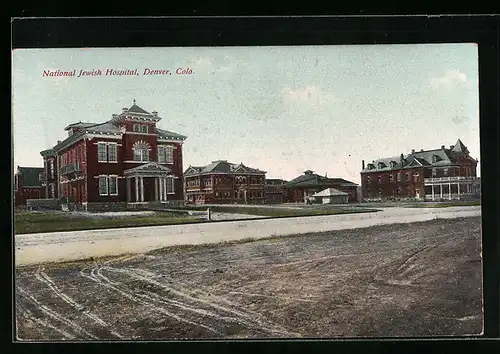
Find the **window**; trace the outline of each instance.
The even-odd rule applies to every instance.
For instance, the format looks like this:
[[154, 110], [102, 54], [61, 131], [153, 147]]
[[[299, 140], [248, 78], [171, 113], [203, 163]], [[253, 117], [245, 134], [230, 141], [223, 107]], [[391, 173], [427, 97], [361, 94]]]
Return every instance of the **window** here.
[[158, 162], [161, 163], [172, 163], [173, 161], [173, 146], [158, 146]]
[[166, 187], [167, 191], [167, 194], [174, 194], [174, 178], [170, 177], [168, 178], [167, 179], [167, 183]]
[[143, 133], [147, 134], [149, 130], [148, 127], [149, 129], [148, 125], [133, 124], [133, 130], [134, 132]]
[[437, 169], [436, 168], [432, 168], [432, 177], [436, 177], [437, 173]]
[[99, 195], [104, 196], [104, 195], [108, 195], [108, 180], [107, 176], [100, 176], [99, 179]]
[[409, 173], [407, 173], [405, 174], [406, 180], [407, 181], [411, 180], [410, 179]]
[[149, 149], [144, 147], [138, 147], [134, 148], [134, 161], [138, 161], [145, 162], [149, 161]]
[[118, 190], [117, 177], [115, 176], [110, 176], [109, 179], [109, 195], [118, 195]]
[[49, 168], [50, 178], [53, 179], [54, 179], [54, 160], [50, 160], [49, 163]]
[[419, 176], [420, 178], [419, 173], [415, 173], [413, 176], [414, 182], [418, 182], [419, 180]]
[[20, 175], [16, 174], [14, 180], [14, 191], [18, 191], [19, 176]]
[[368, 176], [366, 177], [366, 181], [368, 184], [372, 181], [371, 180], [370, 176]]
[[52, 184], [50, 186], [50, 196], [51, 198], [55, 198], [55, 186], [56, 185]]
[[105, 143], [98, 143], [98, 162], [107, 162], [107, 144]]
[[117, 144], [113, 143], [112, 143], [108, 145], [108, 162], [117, 162]]
[[381, 182], [381, 177], [380, 176], [377, 178], [378, 184], [381, 184], [382, 180]]
[[393, 175], [391, 175], [393, 174], [389, 175], [389, 182], [392, 183], [393, 181]]
[[448, 168], [446, 168], [442, 171], [444, 172], [444, 176], [448, 176]]

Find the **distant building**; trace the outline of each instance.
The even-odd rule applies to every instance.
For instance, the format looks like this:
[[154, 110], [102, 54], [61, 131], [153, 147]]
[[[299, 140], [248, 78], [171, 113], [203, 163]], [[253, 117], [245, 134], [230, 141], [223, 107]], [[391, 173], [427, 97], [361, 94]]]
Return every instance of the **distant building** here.
[[322, 204], [347, 204], [348, 202], [349, 197], [348, 193], [343, 192], [333, 188], [328, 188], [324, 190], [313, 195], [314, 198], [321, 201]]
[[64, 141], [58, 141], [53, 148], [40, 152], [44, 160], [47, 198], [58, 198], [86, 209], [101, 209], [135, 207], [152, 203], [174, 203], [183, 202], [182, 163], [182, 147], [185, 136], [158, 128], [157, 124], [161, 119], [156, 112], [149, 113], [133, 102], [131, 108], [123, 108], [121, 113], [112, 115], [110, 119], [101, 123], [79, 122], [68, 125], [65, 129], [69, 135]]
[[14, 176], [14, 204], [17, 206], [26, 205], [26, 199], [39, 199], [45, 197], [45, 190], [44, 186], [45, 176], [43, 167], [23, 167], [17, 166], [17, 170]]
[[287, 195], [287, 191], [282, 187], [287, 181], [280, 179], [265, 179], [265, 204], [275, 204], [284, 203], [288, 201]]
[[454, 199], [477, 198], [480, 194], [480, 179], [476, 174], [477, 160], [469, 156], [469, 151], [459, 138], [455, 145], [446, 148], [444, 145], [437, 149], [416, 151], [412, 149], [411, 154], [379, 159], [366, 164], [363, 160], [361, 175], [363, 200], [398, 199], [437, 200], [449, 200]]
[[313, 195], [327, 188], [334, 188], [340, 191], [347, 193], [349, 202], [358, 202], [357, 193], [357, 184], [341, 178], [331, 178], [319, 175], [310, 170], [306, 170], [303, 175], [299, 176], [283, 185], [283, 188], [288, 191], [292, 202], [301, 203], [306, 203], [311, 199]]
[[206, 166], [190, 166], [184, 173], [184, 177], [186, 202], [197, 204], [232, 204], [236, 203], [247, 204], [264, 204], [264, 199], [265, 171], [246, 166], [242, 163], [238, 164], [231, 163], [225, 160], [217, 160]]

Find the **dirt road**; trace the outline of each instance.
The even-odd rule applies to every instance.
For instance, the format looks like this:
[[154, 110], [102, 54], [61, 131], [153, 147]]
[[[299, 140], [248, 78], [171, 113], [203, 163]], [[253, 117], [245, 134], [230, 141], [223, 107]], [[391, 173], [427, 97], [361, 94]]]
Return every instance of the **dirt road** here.
[[270, 239], [232, 245], [186, 246], [99, 261], [20, 267], [16, 270], [16, 298], [18, 337], [27, 340], [91, 340], [209, 338], [312, 338], [391, 336], [422, 336], [479, 334], [482, 329], [482, 293], [480, 248], [481, 238], [480, 217], [431, 220], [425, 222], [387, 225], [353, 230], [345, 230]]
[[385, 208], [378, 212], [350, 214], [246, 220], [178, 225], [112, 229], [15, 235], [15, 265], [35, 264], [43, 262], [74, 260], [96, 257], [118, 255], [126, 253], [142, 253], [166, 246], [193, 244], [214, 243], [251, 238], [262, 238], [278, 235], [287, 235], [297, 233], [320, 232], [366, 227], [375, 225], [432, 220], [438, 218], [449, 218], [479, 216], [481, 212], [480, 206], [437, 208]]

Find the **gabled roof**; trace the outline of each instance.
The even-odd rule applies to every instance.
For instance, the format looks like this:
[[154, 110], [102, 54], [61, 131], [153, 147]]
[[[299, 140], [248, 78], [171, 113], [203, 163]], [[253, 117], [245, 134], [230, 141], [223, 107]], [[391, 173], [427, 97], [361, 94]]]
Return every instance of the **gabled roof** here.
[[25, 187], [41, 187], [42, 185], [41, 181], [40, 180], [40, 174], [44, 172], [44, 168], [42, 167], [22, 167], [18, 166], [17, 172], [20, 176], [22, 186]]
[[103, 133], [118, 134], [122, 134], [122, 132], [119, 127], [118, 127], [109, 121], [106, 122], [92, 125], [93, 126], [87, 126], [85, 130], [89, 132], [90, 133]]
[[227, 173], [236, 174], [240, 173], [263, 174], [267, 173], [264, 171], [246, 166], [242, 163], [238, 164], [231, 163], [224, 160], [217, 160], [205, 166], [189, 166], [187, 170], [185, 171], [184, 175], [192, 175], [212, 173]]
[[129, 113], [137, 113], [142, 114], [153, 115], [149, 112], [148, 112], [142, 108], [135, 104], [135, 100], [134, 99], [134, 103], [128, 110]]
[[160, 138], [163, 138], [177, 140], [185, 140], [187, 137], [183, 135], [173, 132], [165, 130], [158, 128], [156, 128], [157, 134]]
[[288, 182], [283, 185], [284, 188], [318, 188], [332, 186], [358, 186], [354, 183], [341, 178], [330, 178], [316, 174], [310, 172], [312, 171], [306, 171], [307, 174], [304, 174]]
[[469, 152], [466, 146], [462, 143], [460, 139], [458, 139], [456, 143], [451, 150], [452, 152], [456, 153], [460, 153], [469, 154]]
[[154, 173], [167, 174], [171, 172], [171, 169], [165, 166], [160, 165], [156, 162], [151, 162], [132, 168], [128, 169], [124, 171], [124, 174], [128, 175], [133, 174], [150, 173]]
[[313, 197], [323, 197], [336, 196], [343, 195], [348, 196], [348, 193], [343, 192], [338, 190], [334, 188], [328, 188], [324, 190], [313, 195]]
[[80, 120], [80, 122], [69, 124], [64, 130], [66, 131], [71, 129], [72, 128], [84, 128], [89, 127], [91, 126], [96, 125], [99, 123], [81, 122]]
[[[439, 149], [412, 151], [412, 153], [395, 157], [384, 158], [378, 159], [367, 164], [361, 172], [372, 172], [387, 171], [408, 168], [419, 166], [435, 166], [437, 167], [454, 165], [457, 161], [457, 156], [465, 154], [469, 154], [467, 147], [458, 139], [457, 143], [448, 149], [443, 146]], [[390, 164], [392, 160], [394, 164]]]

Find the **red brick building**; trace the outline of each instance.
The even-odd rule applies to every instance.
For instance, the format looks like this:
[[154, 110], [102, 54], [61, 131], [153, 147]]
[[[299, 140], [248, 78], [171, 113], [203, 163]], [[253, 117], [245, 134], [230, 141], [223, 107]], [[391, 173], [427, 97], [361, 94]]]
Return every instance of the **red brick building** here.
[[44, 159], [46, 186], [46, 194], [48, 198], [57, 198], [90, 209], [103, 209], [133, 207], [155, 203], [178, 203], [184, 201], [182, 175], [182, 146], [186, 136], [162, 129], [156, 126], [161, 119], [156, 112], [149, 113], [135, 104], [135, 100], [131, 108], [123, 108], [121, 113], [113, 114], [110, 120], [100, 123], [91, 123], [79, 122], [68, 125], [65, 129], [69, 135], [64, 141], [58, 141], [53, 148], [40, 152]]
[[341, 178], [330, 178], [313, 173], [311, 170], [306, 170], [303, 175], [299, 176], [283, 185], [284, 190], [288, 192], [290, 196], [291, 202], [298, 203], [302, 203], [314, 200], [313, 195], [327, 188], [333, 188], [349, 194], [348, 201], [351, 202], [358, 202], [357, 191], [358, 185], [354, 183]]
[[394, 199], [441, 200], [476, 198], [480, 195], [480, 180], [476, 174], [477, 160], [469, 156], [469, 152], [466, 146], [458, 139], [457, 143], [447, 148], [443, 145], [440, 149], [413, 151], [409, 154], [375, 160], [365, 165], [363, 160], [361, 175], [363, 199], [367, 201], [373, 200]]
[[246, 166], [242, 163], [236, 165], [225, 160], [217, 160], [206, 166], [191, 166], [184, 172], [185, 193], [187, 202], [195, 204], [232, 204], [236, 203], [245, 204], [264, 204], [264, 199], [265, 171]]
[[265, 204], [276, 204], [289, 202], [291, 199], [289, 198], [290, 193], [282, 187], [287, 181], [280, 179], [265, 179]]
[[45, 188], [43, 187], [44, 175], [44, 167], [23, 167], [17, 166], [17, 170], [14, 176], [14, 204], [17, 206], [26, 205], [26, 199], [39, 199], [45, 197]]

